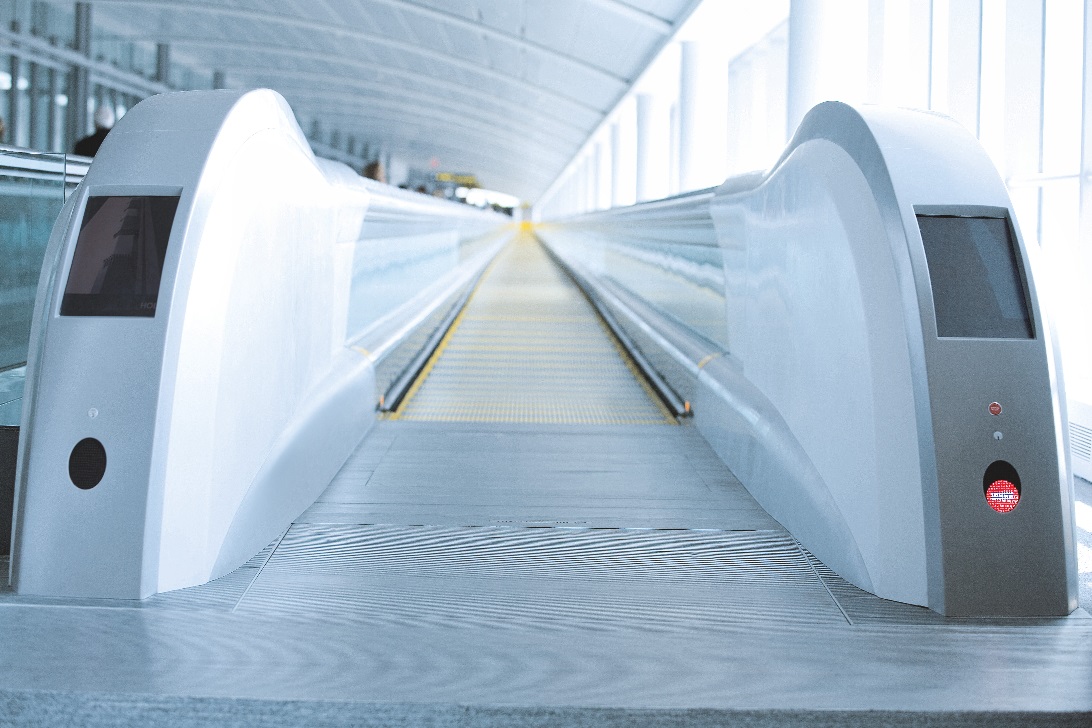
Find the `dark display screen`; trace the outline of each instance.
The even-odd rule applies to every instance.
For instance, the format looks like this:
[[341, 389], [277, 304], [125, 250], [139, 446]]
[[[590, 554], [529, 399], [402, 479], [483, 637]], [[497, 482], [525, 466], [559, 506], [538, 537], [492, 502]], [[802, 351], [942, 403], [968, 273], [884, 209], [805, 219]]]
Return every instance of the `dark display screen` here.
[[66, 316], [123, 316], [154, 317], [169, 236], [179, 200], [179, 196], [92, 196], [88, 198], [59, 314]]
[[967, 217], [918, 214], [917, 218], [926, 254], [931, 281], [938, 337], [946, 337], [1031, 339], [1034, 335], [1025, 293], [1026, 287], [1017, 257], [1009, 221], [1001, 217]]

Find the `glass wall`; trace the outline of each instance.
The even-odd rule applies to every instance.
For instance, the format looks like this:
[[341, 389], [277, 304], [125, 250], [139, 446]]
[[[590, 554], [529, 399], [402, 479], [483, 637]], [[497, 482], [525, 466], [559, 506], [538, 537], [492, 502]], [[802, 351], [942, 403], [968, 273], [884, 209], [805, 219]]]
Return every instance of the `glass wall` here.
[[3, 263], [0, 267], [0, 372], [26, 363], [32, 311], [45, 250], [55, 220], [63, 204], [66, 192], [65, 163], [64, 154], [39, 154], [0, 148], [0, 259]]
[[[76, 140], [94, 131], [94, 113], [107, 105], [118, 119], [143, 98], [169, 90], [211, 89], [225, 86], [224, 74], [206, 64], [201, 58], [172, 52], [170, 45], [125, 35], [95, 24], [95, 3], [70, 0], [5, 0], [0, 3], [0, 116], [7, 130], [0, 137], [0, 143], [42, 151], [70, 152]], [[350, 136], [337, 129], [314, 130], [309, 136], [314, 150], [323, 157], [340, 160], [359, 170], [369, 158], [367, 145], [358, 146]], [[304, 129], [309, 127], [308, 119], [300, 119]]]
[[[1044, 295], [1058, 329], [1069, 378], [1092, 379], [1092, 300], [1085, 282], [1092, 273], [1092, 46], [1092, 0], [774, 0], [759, 4], [738, 0], [706, 0], [536, 205], [536, 216], [549, 219], [716, 185], [729, 176], [773, 165], [807, 109], [827, 99], [927, 109], [950, 115], [978, 137], [1010, 189], [1022, 234], [1041, 246]], [[606, 165], [597, 150], [605, 145], [614, 152]]]

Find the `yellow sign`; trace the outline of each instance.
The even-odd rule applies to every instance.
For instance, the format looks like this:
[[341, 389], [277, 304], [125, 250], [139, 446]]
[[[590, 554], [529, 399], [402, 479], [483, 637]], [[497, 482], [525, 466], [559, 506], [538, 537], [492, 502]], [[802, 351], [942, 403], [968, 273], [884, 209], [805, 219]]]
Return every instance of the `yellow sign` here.
[[437, 182], [449, 182], [457, 184], [461, 186], [474, 188], [479, 186], [478, 180], [475, 175], [467, 174], [461, 174], [445, 172], [436, 173], [435, 178]]

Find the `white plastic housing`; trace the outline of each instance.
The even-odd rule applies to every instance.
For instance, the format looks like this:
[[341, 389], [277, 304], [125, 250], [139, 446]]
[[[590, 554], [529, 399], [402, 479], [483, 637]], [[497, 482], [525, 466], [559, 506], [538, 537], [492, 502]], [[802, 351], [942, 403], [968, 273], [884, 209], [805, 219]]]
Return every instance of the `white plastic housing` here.
[[[13, 539], [12, 582], [18, 593], [78, 597], [142, 598], [158, 592], [199, 584], [235, 569], [276, 537], [323, 489], [373, 423], [376, 398], [374, 355], [355, 345], [367, 329], [353, 304], [354, 267], [389, 252], [368, 239], [369, 212], [378, 209], [385, 234], [394, 236], [401, 210], [434, 246], [455, 246], [467, 227], [496, 227], [498, 217], [368, 183], [343, 165], [316, 159], [285, 101], [272, 90], [165, 93], [138, 104], [112, 130], [78, 190], [65, 205], [51, 238], [36, 303], [23, 414]], [[179, 201], [166, 253], [155, 316], [60, 316], [61, 298], [89, 196], [179, 195]], [[74, 487], [67, 467], [74, 444], [90, 437], [102, 442], [108, 457], [102, 482], [87, 490]], [[408, 248], [417, 238], [411, 236], [394, 241]], [[416, 281], [418, 291], [438, 282]], [[422, 210], [436, 219], [414, 218]]]

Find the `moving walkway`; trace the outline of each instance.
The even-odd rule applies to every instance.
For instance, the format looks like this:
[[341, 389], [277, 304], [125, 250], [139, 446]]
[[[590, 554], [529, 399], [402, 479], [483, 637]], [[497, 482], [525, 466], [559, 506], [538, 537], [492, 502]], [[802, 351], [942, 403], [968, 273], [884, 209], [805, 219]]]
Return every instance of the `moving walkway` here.
[[[37, 305], [23, 419], [11, 590], [2, 596], [6, 689], [58, 691], [34, 705], [75, 711], [89, 693], [113, 705], [137, 693], [146, 709], [202, 695], [220, 712], [246, 708], [248, 700], [340, 701], [340, 715], [414, 722], [471, 706], [481, 720], [531, 720], [544, 709], [570, 720], [673, 719], [670, 712], [704, 707], [715, 721], [747, 708], [781, 724], [812, 722], [815, 711], [972, 711], [968, 724], [989, 724], [1000, 709], [1032, 724], [1091, 708], [1089, 622], [1077, 603], [1071, 488], [1049, 323], [1038, 306], [1032, 266], [1000, 181], [983, 183], [984, 157], [942, 119], [820, 106], [772, 172], [673, 200], [517, 231], [495, 216], [376, 186], [311, 155], [286, 105], [271, 91], [156, 96], [126, 114], [60, 218]], [[921, 232], [935, 223], [965, 277], [992, 290], [978, 318], [1023, 331], [947, 336], [938, 261]], [[159, 259], [157, 284], [105, 300], [79, 265], [139, 251]], [[959, 171], [940, 178], [949, 162], [922, 152], [953, 148]], [[185, 150], [156, 168], [142, 163], [153, 150]], [[135, 230], [170, 229], [154, 247]], [[988, 229], [964, 240], [959, 226]], [[194, 118], [183, 130], [163, 120]]]

